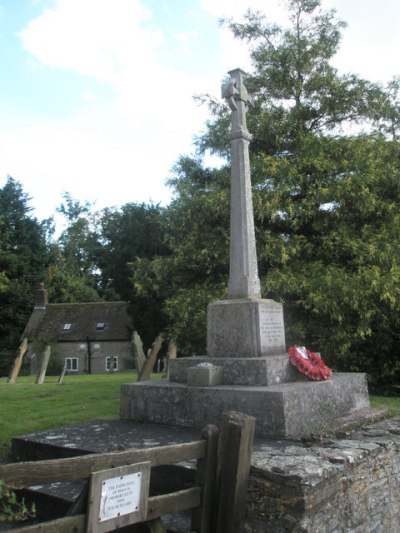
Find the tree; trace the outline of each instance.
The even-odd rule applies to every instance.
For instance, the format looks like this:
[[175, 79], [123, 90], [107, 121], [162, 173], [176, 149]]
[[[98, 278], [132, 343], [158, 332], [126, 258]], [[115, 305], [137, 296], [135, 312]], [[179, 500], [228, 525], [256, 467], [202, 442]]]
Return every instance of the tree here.
[[[345, 24], [337, 19], [334, 11], [322, 11], [319, 0], [288, 0], [289, 28], [283, 28], [269, 22], [259, 13], [248, 12], [244, 22], [225, 21], [236, 37], [248, 43], [254, 69], [245, 82], [254, 100], [248, 115], [249, 129], [254, 136], [250, 148], [259, 268], [264, 296], [284, 302], [287, 343], [302, 343], [319, 352], [336, 368], [368, 371], [377, 386], [397, 382], [399, 373], [398, 358], [400, 252], [398, 244], [400, 193], [398, 130], [399, 126], [398, 81], [394, 80], [385, 88], [351, 74], [341, 75], [330, 63], [338, 49]], [[220, 298], [227, 281], [227, 229], [228, 169], [212, 170], [204, 168], [199, 159], [182, 158], [171, 182], [177, 196], [166, 214], [176, 223], [169, 225], [171, 257], [145, 266], [141, 282], [145, 294], [157, 289], [163, 296], [171, 330], [187, 348], [193, 349], [184, 333], [193, 323], [205, 332], [205, 300], [212, 294]], [[212, 115], [205, 133], [197, 142], [199, 157], [207, 150], [229, 159], [229, 111], [224, 104], [208, 99]], [[197, 335], [196, 352], [204, 352], [204, 337]], [[200, 287], [205, 295], [199, 308], [194, 296]]]
[[133, 274], [141, 261], [151, 260], [169, 253], [168, 248], [164, 242], [165, 227], [163, 217], [164, 210], [159, 205], [127, 203], [120, 208], [107, 208], [102, 211], [99, 219], [98, 244], [95, 255], [96, 263], [99, 270], [99, 291], [107, 299], [118, 299], [130, 301], [130, 311], [134, 320], [134, 326], [147, 346], [151, 345], [154, 339], [164, 329], [165, 323], [159, 297], [152, 296], [152, 298], [144, 297], [135, 289], [132, 279]]
[[57, 210], [60, 213], [66, 218], [67, 226], [61, 234], [58, 240], [58, 244], [61, 250], [66, 269], [71, 273], [78, 277], [82, 278], [83, 282], [96, 289], [97, 277], [97, 265], [95, 259], [95, 251], [98, 245], [97, 220], [99, 215], [95, 212], [91, 212], [92, 204], [88, 202], [81, 203], [80, 201], [73, 199], [69, 193], [65, 193], [63, 196], [64, 201]]
[[33, 297], [39, 283], [43, 279], [49, 256], [48, 242], [52, 229], [51, 219], [40, 222], [30, 214], [29, 198], [23, 190], [21, 184], [9, 177], [4, 186], [0, 190], [0, 335], [0, 375], [7, 375], [18, 346], [20, 337], [32, 310]]
[[[399, 178], [399, 147], [395, 139], [399, 124], [398, 87], [393, 81], [387, 90], [353, 75], [341, 76], [329, 63], [339, 45], [342, 23], [336, 20], [334, 11], [322, 12], [318, 1], [292, 0], [288, 4], [292, 27], [285, 31], [267, 23], [263, 17], [249, 13], [245, 24], [228, 23], [235, 35], [252, 43], [252, 57], [256, 73], [248, 80], [255, 96], [255, 108], [250, 120], [250, 127], [254, 133], [253, 164], [256, 185], [255, 200], [261, 264], [264, 271], [263, 284], [265, 292], [284, 302], [287, 310], [288, 338], [290, 342], [310, 343], [339, 368], [367, 370], [378, 385], [387, 382], [390, 374], [393, 383], [398, 377], [397, 350], [398, 309], [395, 301], [399, 292], [398, 206], [400, 201]], [[373, 337], [378, 342], [380, 357], [384, 361], [377, 372], [377, 349], [368, 352], [367, 347]], [[343, 131], [358, 125], [358, 133], [344, 136]]]
[[144, 299], [157, 299], [163, 312], [167, 338], [176, 340], [181, 354], [204, 353], [206, 307], [208, 302], [224, 294], [228, 272], [229, 194], [229, 170], [214, 171], [210, 169], [203, 168], [200, 162], [188, 157], [182, 157], [176, 165], [174, 171], [175, 175], [169, 182], [178, 195], [165, 212], [165, 243], [170, 251], [169, 255], [156, 257], [152, 260], [139, 259], [136, 263], [134, 274], [134, 283], [137, 293]]
[[133, 265], [137, 258], [151, 258], [168, 253], [163, 241], [164, 228], [162, 221], [162, 209], [159, 205], [127, 203], [120, 208], [107, 208], [102, 211], [99, 220], [99, 231], [98, 246], [96, 252], [96, 262], [101, 272], [100, 277], [100, 286], [103, 294], [113, 293], [118, 299], [131, 300], [133, 295], [133, 285], [127, 281], [131, 278]]

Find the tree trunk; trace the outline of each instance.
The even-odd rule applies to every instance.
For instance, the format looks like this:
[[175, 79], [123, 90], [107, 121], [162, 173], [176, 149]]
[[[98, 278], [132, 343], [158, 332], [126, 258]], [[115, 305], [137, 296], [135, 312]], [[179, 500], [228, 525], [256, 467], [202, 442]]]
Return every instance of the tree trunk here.
[[160, 334], [153, 343], [151, 347], [149, 356], [145, 363], [145, 364], [138, 378], [138, 381], [142, 381], [150, 379], [151, 372], [156, 361], [157, 357], [162, 345], [163, 339], [162, 335]]
[[143, 344], [140, 337], [136, 331], [134, 331], [132, 339], [133, 348], [135, 360], [135, 364], [138, 375], [139, 376], [144, 366], [146, 361], [146, 357], [144, 353], [143, 346]]
[[166, 365], [164, 369], [164, 374], [169, 375], [170, 361], [177, 358], [177, 347], [176, 343], [172, 340], [170, 340], [168, 345], [167, 356], [165, 360], [166, 361]]

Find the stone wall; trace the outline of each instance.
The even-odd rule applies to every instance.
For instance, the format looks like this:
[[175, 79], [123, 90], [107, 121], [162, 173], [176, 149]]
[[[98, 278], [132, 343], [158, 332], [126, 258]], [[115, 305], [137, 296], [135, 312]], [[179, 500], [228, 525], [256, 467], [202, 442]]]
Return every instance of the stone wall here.
[[247, 515], [245, 533], [286, 532], [337, 533], [351, 532], [360, 533], [398, 533], [400, 529], [400, 417], [383, 421], [358, 431], [347, 434], [344, 439], [326, 439], [301, 443], [280, 441], [256, 441], [252, 457], [251, 475], [248, 492]]

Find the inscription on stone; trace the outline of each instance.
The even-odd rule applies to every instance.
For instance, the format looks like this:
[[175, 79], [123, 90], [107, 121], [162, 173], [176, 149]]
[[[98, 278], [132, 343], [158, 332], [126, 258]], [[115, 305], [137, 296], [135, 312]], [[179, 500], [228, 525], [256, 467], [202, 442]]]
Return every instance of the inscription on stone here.
[[259, 316], [260, 338], [261, 350], [267, 352], [286, 351], [285, 342], [283, 315], [283, 311], [281, 306], [277, 305], [259, 305]]

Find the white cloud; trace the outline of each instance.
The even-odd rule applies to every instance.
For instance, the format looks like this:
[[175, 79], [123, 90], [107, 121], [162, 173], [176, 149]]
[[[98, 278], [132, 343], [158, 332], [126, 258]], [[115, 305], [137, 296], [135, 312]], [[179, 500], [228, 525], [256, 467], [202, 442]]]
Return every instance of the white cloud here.
[[[52, 67], [65, 68], [109, 83], [116, 90], [116, 97], [112, 109], [126, 120], [131, 120], [143, 127], [145, 123], [150, 123], [161, 118], [165, 123], [180, 120], [189, 121], [188, 114], [193, 106], [192, 98], [194, 86], [199, 86], [199, 91], [206, 90], [206, 85], [203, 80], [172, 69], [160, 62], [157, 56], [164, 42], [161, 32], [148, 29], [143, 25], [149, 18], [149, 13], [138, 0], [58, 0], [53, 10], [47, 10], [38, 18], [32, 21], [20, 34], [25, 48], [40, 62]], [[194, 31], [174, 35], [187, 45], [196, 36]]]
[[[193, 94], [208, 92], [219, 97], [220, 81], [227, 71], [239, 67], [250, 70], [248, 46], [233, 38], [227, 28], [219, 32], [219, 44], [209, 62], [209, 71], [189, 74], [179, 67], [181, 58], [185, 64], [189, 56], [194, 65], [203, 52], [201, 39], [208, 39], [194, 27], [178, 25], [170, 30], [170, 35], [163, 35], [144, 0], [54, 0], [54, 8], [45, 10], [19, 33], [22, 44], [34, 62], [32, 66], [55, 73], [62, 68], [89, 78], [88, 88], [84, 88], [73, 112], [62, 120], [33, 116], [20, 118], [6, 128], [0, 124], [0, 177], [9, 174], [23, 182], [28, 193], [32, 195], [42, 217], [51, 215], [61, 199], [60, 192], [66, 190], [79, 199], [98, 200], [98, 207], [136, 201], [168, 201], [170, 192], [162, 186], [169, 170], [180, 154], [190, 153], [192, 137], [202, 129], [207, 113], [206, 108], [198, 108], [191, 98]], [[394, 62], [389, 52], [384, 55], [384, 45], [371, 39], [370, 26], [364, 25], [348, 0], [330, 0], [331, 5], [337, 6], [340, 18], [354, 17], [360, 24], [348, 42], [354, 53], [347, 48], [339, 63], [343, 66], [347, 58], [349, 70], [354, 70], [354, 63], [377, 69]], [[200, 5], [204, 12], [215, 19], [216, 32], [218, 18], [228, 16], [238, 20], [248, 8], [265, 12], [271, 22], [285, 23], [284, 0], [201, 0]], [[174, 49], [173, 67], [166, 62], [170, 57], [166, 44], [172, 39], [181, 44]], [[354, 0], [360, 12], [364, 13], [373, 0]], [[107, 100], [102, 99], [103, 91], [92, 80], [111, 87]], [[395, 0], [381, 0], [376, 9], [392, 4]], [[175, 9], [171, 0], [159, 7]], [[397, 35], [391, 46], [394, 51], [399, 45]], [[383, 14], [388, 20], [398, 10]]]
[[240, 20], [245, 13], [250, 9], [253, 11], [259, 11], [267, 14], [270, 20], [278, 22], [286, 18], [284, 8], [285, 4], [284, 0], [269, 0], [267, 3], [266, 0], [248, 0], [244, 3], [243, 0], [201, 0], [201, 5], [204, 10], [212, 16], [219, 18], [232, 18], [235, 20]]
[[395, 59], [393, 52], [398, 50], [400, 46], [400, 34], [398, 30], [400, 23], [400, 3], [396, 0], [381, 0], [377, 2], [373, 0], [351, 0], [330, 0], [329, 6], [336, 8], [338, 17], [348, 23], [348, 28], [344, 31], [341, 48], [334, 64], [344, 72], [356, 72], [360, 75], [372, 81], [386, 81], [399, 72], [398, 64]]
[[149, 18], [149, 13], [138, 0], [57, 0], [54, 9], [47, 9], [37, 18], [31, 21], [20, 33], [23, 45], [38, 61], [50, 67], [65, 68], [93, 77], [99, 80], [115, 83], [136, 65], [145, 69], [149, 58], [162, 41], [161, 32], [144, 30], [142, 24]]
[[[201, 0], [202, 9], [211, 16], [217, 19], [232, 19], [236, 22], [244, 21], [244, 16], [248, 10], [264, 13], [268, 21], [281, 24], [285, 24], [287, 20], [287, 15], [285, 9], [285, 0], [269, 0], [268, 3], [264, 0], [249, 0], [244, 3], [243, 0]], [[230, 30], [226, 27], [222, 25], [219, 35], [221, 49], [220, 52], [220, 61], [222, 74], [232, 69], [239, 67], [246, 71], [251, 69], [251, 62], [249, 57], [248, 46], [238, 39], [234, 39]]]
[[[78, 123], [74, 121], [48, 121], [25, 127], [17, 132], [0, 135], [0, 150], [5, 156], [1, 166], [7, 166], [11, 175], [16, 179], [22, 178], [27, 191], [35, 200], [41, 217], [46, 217], [53, 213], [56, 205], [61, 201], [61, 191], [69, 191], [75, 198], [97, 200], [97, 207], [117, 205], [133, 201], [146, 201], [150, 198], [157, 202], [168, 202], [170, 193], [161, 187], [158, 179], [151, 179], [151, 176], [165, 176], [165, 170], [170, 164], [168, 153], [161, 151], [155, 155], [154, 146], [149, 138], [131, 137], [122, 134], [110, 136], [106, 128], [100, 127], [96, 132], [95, 123], [88, 124], [83, 120]], [[147, 174], [150, 166], [152, 171]], [[23, 154], [21, 158], [21, 145]]]
[[[0, 134], [0, 151], [6, 155], [0, 166], [15, 177], [22, 176], [37, 204], [42, 204], [42, 217], [53, 213], [55, 202], [59, 202], [60, 189], [69, 191], [74, 196], [90, 200], [98, 199], [98, 206], [121, 204], [131, 201], [145, 201], [151, 198], [157, 202], [168, 202], [171, 193], [163, 185], [171, 167], [180, 155], [192, 151], [192, 136], [199, 131], [206, 117], [206, 109], [198, 109], [192, 99], [193, 93], [208, 91], [208, 80], [200, 76], [191, 76], [162, 64], [160, 60], [164, 39], [160, 31], [148, 28], [149, 13], [138, 0], [57, 0], [53, 9], [47, 9], [19, 33], [23, 45], [39, 65], [67, 70], [88, 76], [114, 88], [114, 97], [103, 103], [95, 89], [87, 89], [73, 115], [61, 121], [47, 120], [30, 122], [17, 132]], [[172, 35], [183, 43], [181, 53], [186, 53], [197, 35], [194, 31]], [[45, 189], [47, 202], [42, 198]]]

